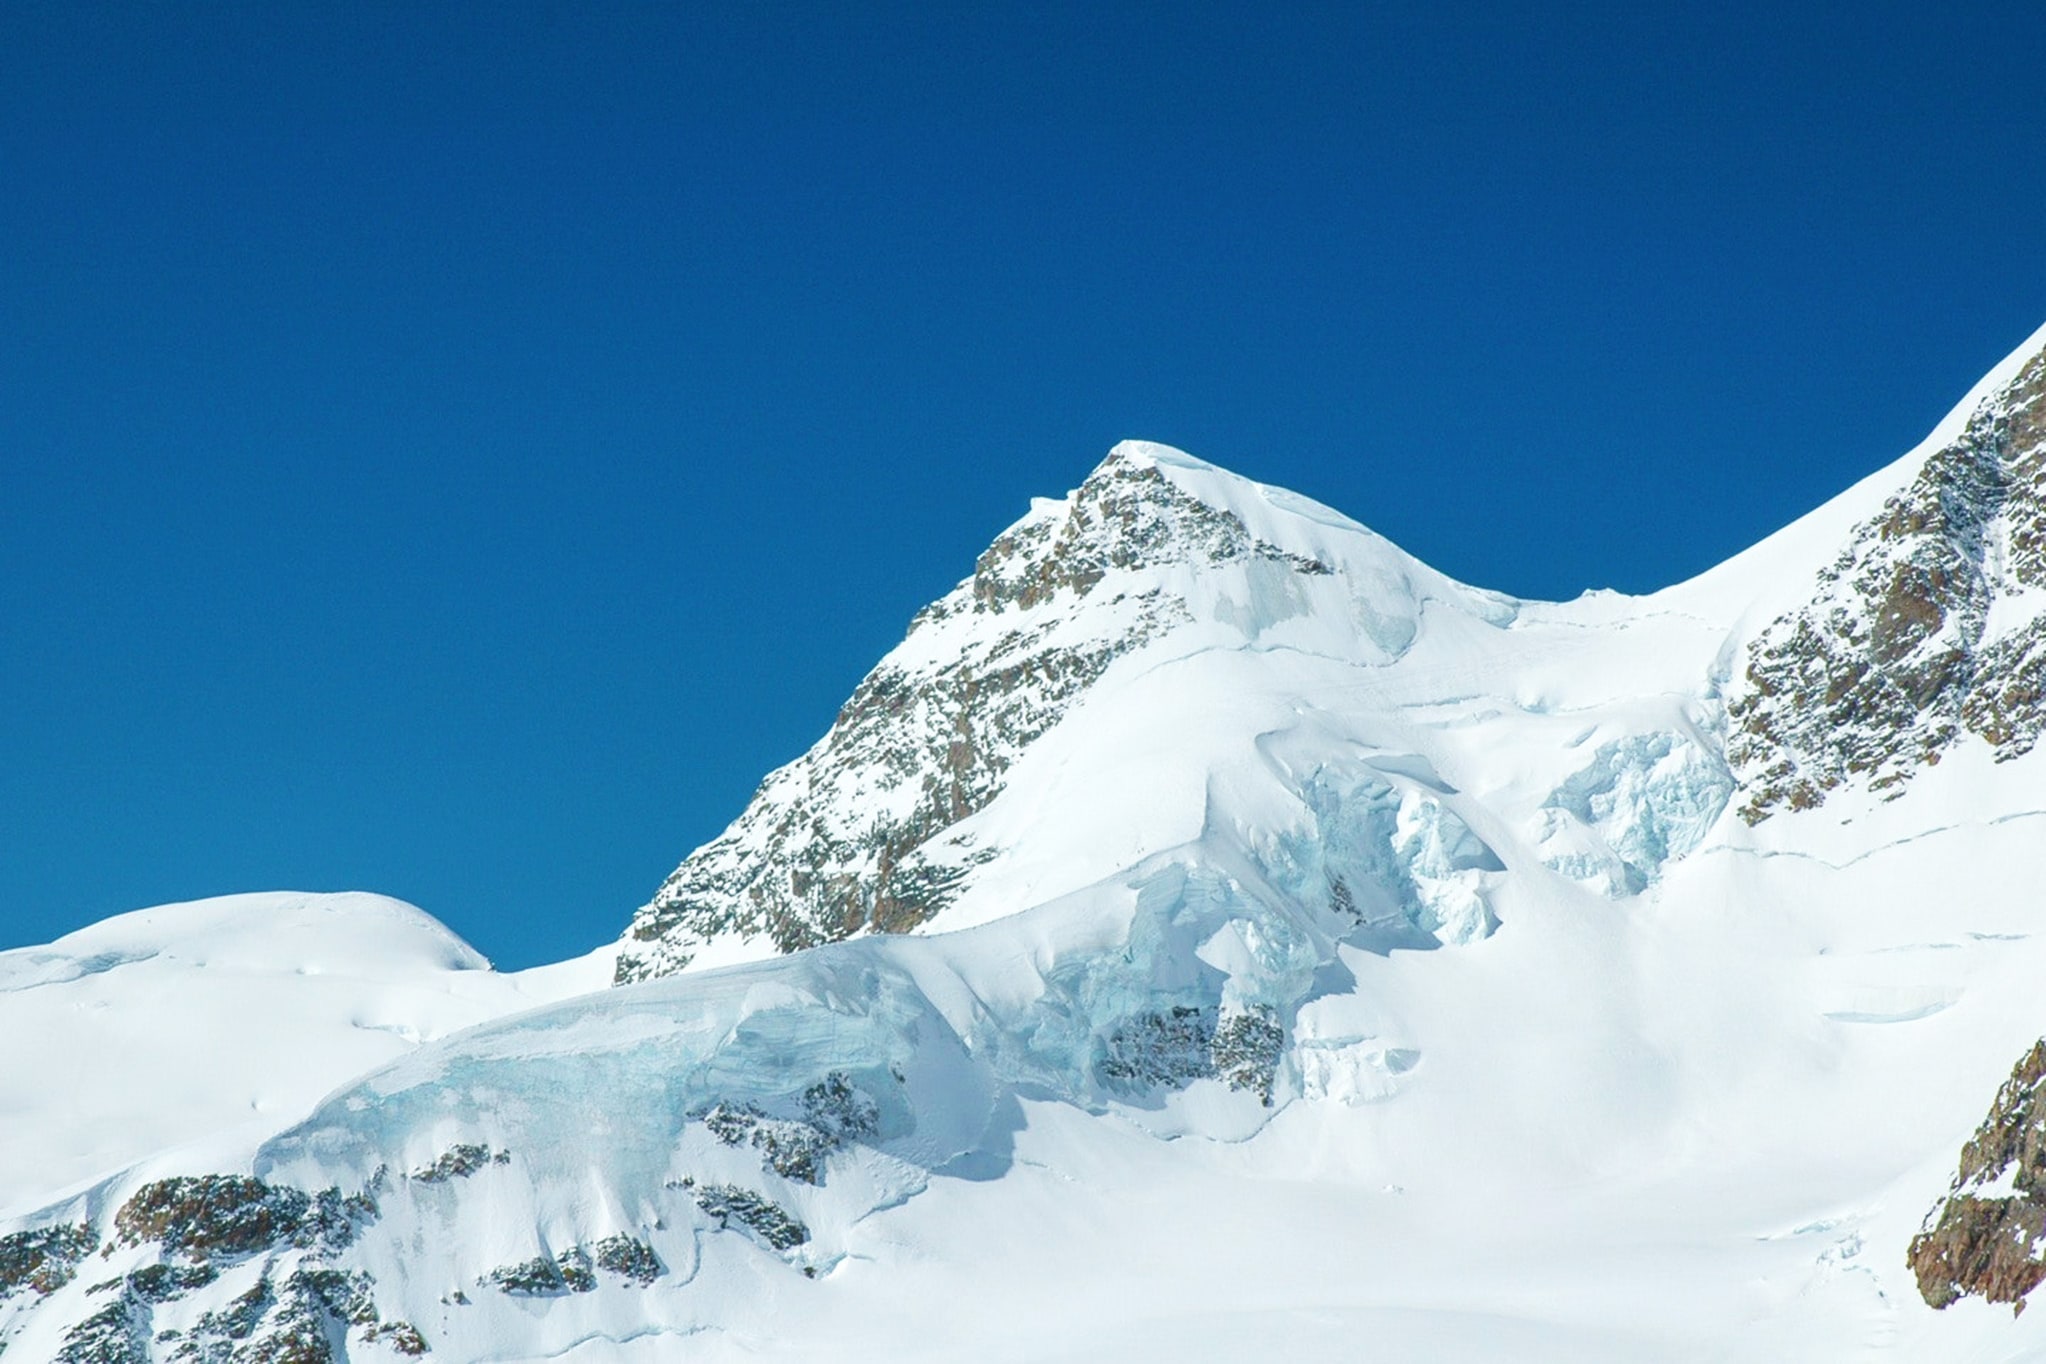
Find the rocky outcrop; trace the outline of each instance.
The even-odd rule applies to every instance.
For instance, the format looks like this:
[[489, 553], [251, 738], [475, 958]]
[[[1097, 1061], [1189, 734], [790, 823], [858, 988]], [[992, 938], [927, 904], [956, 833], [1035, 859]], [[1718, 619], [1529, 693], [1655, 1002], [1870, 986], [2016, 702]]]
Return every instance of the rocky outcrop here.
[[946, 842], [945, 833], [999, 795], [1006, 771], [1115, 661], [1190, 618], [1184, 601], [1142, 574], [1165, 566], [1264, 563], [1273, 571], [1319, 578], [1335, 571], [1327, 563], [1279, 548], [1255, 536], [1238, 516], [1187, 493], [1149, 462], [1120, 453], [1110, 456], [1064, 504], [1047, 504], [997, 539], [978, 559], [973, 576], [915, 617], [905, 642], [861, 681], [824, 738], [799, 760], [771, 774], [741, 816], [720, 837], [692, 854], [634, 917], [617, 962], [618, 983], [650, 979], [685, 968], [704, 943], [721, 936], [764, 937], [783, 953], [868, 932], [902, 932], [917, 928], [950, 902], [975, 860], [975, 850]]
[[344, 1197], [336, 1188], [313, 1194], [244, 1176], [210, 1175], [167, 1179], [144, 1185], [121, 1207], [114, 1221], [118, 1241], [128, 1247], [153, 1242], [168, 1253], [191, 1259], [244, 1256], [286, 1247], [338, 1250], [352, 1242], [359, 1224], [375, 1216], [375, 1204], [363, 1195]]
[[411, 1172], [407, 1177], [416, 1182], [429, 1184], [446, 1182], [451, 1179], [468, 1178], [488, 1166], [509, 1164], [510, 1153], [479, 1144], [457, 1144], [425, 1166]]
[[[46, 1296], [65, 1286], [91, 1251], [140, 1253], [153, 1261], [89, 1287], [82, 1301], [92, 1305], [64, 1331], [55, 1358], [65, 1364], [335, 1364], [349, 1359], [348, 1335], [406, 1356], [426, 1353], [426, 1341], [409, 1322], [383, 1320], [373, 1300], [374, 1280], [366, 1271], [337, 1268], [329, 1261], [353, 1244], [360, 1230], [378, 1217], [375, 1201], [368, 1193], [344, 1196], [335, 1188], [314, 1193], [242, 1175], [207, 1175], [156, 1180], [137, 1188], [115, 1213], [112, 1239], [103, 1249], [88, 1225], [60, 1225], [0, 1237], [0, 1268]], [[182, 1325], [164, 1325], [158, 1311], [191, 1298], [196, 1306], [229, 1268], [258, 1265], [255, 1282], [222, 1294], [206, 1310], [173, 1314]]]
[[1112, 1090], [1134, 1093], [1155, 1089], [1180, 1089], [1201, 1078], [1219, 1078], [1232, 1089], [1254, 1092], [1265, 1106], [1270, 1106], [1280, 1060], [1284, 1053], [1285, 1033], [1272, 1008], [1260, 1006], [1226, 1014], [1191, 1006], [1176, 1006], [1166, 1010], [1138, 1014], [1104, 1038], [1095, 1069], [1102, 1082]]
[[484, 1276], [483, 1283], [515, 1296], [547, 1296], [595, 1291], [599, 1284], [599, 1270], [642, 1289], [649, 1286], [666, 1271], [653, 1247], [637, 1238], [620, 1233], [587, 1244], [573, 1246], [557, 1255], [542, 1255], [517, 1264], [500, 1267]]
[[697, 1184], [685, 1178], [681, 1184], [690, 1190], [698, 1207], [724, 1227], [735, 1222], [771, 1249], [779, 1252], [791, 1250], [809, 1241], [809, 1230], [790, 1213], [766, 1198], [742, 1187], [726, 1184]]
[[1771, 623], [1747, 648], [1745, 671], [1729, 697], [1728, 756], [1746, 796], [1739, 813], [1753, 824], [1779, 811], [1812, 808], [1850, 781], [1890, 797], [1967, 734], [1981, 737], [2001, 761], [2024, 755], [2046, 730], [2046, 617], [2029, 598], [2046, 590], [2046, 352], [1978, 406], [1959, 436], [1927, 458], [1915, 480], [1855, 530], [1839, 557], [1821, 573], [1815, 598]]
[[588, 1255], [578, 1246], [557, 1256], [543, 1255], [492, 1270], [483, 1277], [484, 1284], [516, 1296], [550, 1296], [573, 1292], [589, 1292], [595, 1289], [596, 1281]]
[[67, 1331], [56, 1359], [56, 1364], [151, 1364], [146, 1306], [126, 1293], [80, 1321]]
[[599, 1240], [590, 1247], [596, 1267], [642, 1287], [649, 1286], [666, 1271], [653, 1248], [645, 1242], [630, 1236], [619, 1234]]
[[66, 1285], [75, 1275], [77, 1265], [98, 1246], [97, 1238], [91, 1226], [80, 1224], [60, 1224], [0, 1236], [0, 1298], [23, 1289], [45, 1296]]
[[750, 1144], [761, 1151], [764, 1170], [811, 1185], [823, 1183], [825, 1157], [850, 1142], [873, 1135], [878, 1126], [878, 1108], [873, 1100], [853, 1086], [843, 1072], [833, 1072], [806, 1090], [801, 1097], [801, 1117], [774, 1117], [753, 1104], [718, 1103], [702, 1116], [706, 1127], [724, 1145]]
[[2023, 1311], [2027, 1295], [2046, 1279], [2046, 1040], [2041, 1041], [2020, 1061], [1998, 1093], [1987, 1118], [1964, 1147], [1953, 1185], [1909, 1246], [1909, 1262], [1926, 1303], [1941, 1309], [1970, 1294]]

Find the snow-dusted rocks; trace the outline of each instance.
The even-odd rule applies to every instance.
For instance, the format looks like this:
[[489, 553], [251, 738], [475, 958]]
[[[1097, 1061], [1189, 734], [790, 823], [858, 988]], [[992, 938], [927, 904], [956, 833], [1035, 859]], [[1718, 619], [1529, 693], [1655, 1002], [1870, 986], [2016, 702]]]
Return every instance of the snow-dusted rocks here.
[[1065, 500], [1037, 503], [873, 670], [814, 749], [770, 777], [728, 832], [684, 861], [611, 955], [504, 978], [416, 910], [368, 897], [251, 897], [131, 915], [47, 948], [0, 954], [0, 1018], [18, 1041], [0, 1081], [0, 1341], [14, 1357], [105, 1364], [373, 1361], [946, 1360], [1297, 1358], [1660, 1360], [2046, 1357], [2046, 1314], [1987, 1311], [2040, 1283], [2036, 1049], [1972, 1143], [1983, 1101], [2040, 1031], [2046, 756], [2035, 747], [2046, 525], [2040, 509], [2042, 333], [1988, 379], [1918, 451], [1726, 565], [1657, 594], [1524, 603], [1454, 583], [1336, 512], [1155, 445], [1124, 443]]
[[1982, 738], [2002, 761], [2028, 753], [2046, 727], [2046, 351], [2034, 347], [2024, 364], [1965, 413], [1965, 425], [1926, 456], [1913, 479], [1856, 529], [1835, 560], [1820, 573], [1814, 598], [1770, 624], [1747, 648], [1745, 673], [1731, 696], [1729, 756], [1745, 787], [1741, 815], [1753, 823], [1780, 809], [1809, 809], [1846, 781], [1891, 794], [1969, 733]]
[[1927, 1219], [1927, 1226], [1912, 1242], [1908, 1251], [1922, 1297], [1934, 1308], [1945, 1308], [1965, 1296], [1979, 1296], [1992, 1303], [2010, 1303], [2021, 1313], [2027, 1297], [2046, 1277], [2046, 1041], [2041, 1041], [2022, 1057], [1996, 1096], [1990, 1112], [1963, 1149], [1952, 1187]]
[[720, 963], [875, 932], [914, 931], [959, 899], [980, 865], [999, 851], [958, 827], [1002, 796], [1017, 760], [1105, 681], [1198, 649], [1317, 647], [1363, 663], [1389, 663], [1412, 645], [1428, 602], [1449, 602], [1492, 621], [1511, 618], [1511, 602], [1450, 583], [1347, 519], [1285, 491], [1261, 487], [1163, 446], [1125, 441], [1064, 501], [1042, 501], [982, 553], [972, 577], [915, 617], [907, 637], [856, 689], [829, 732], [804, 757], [772, 774], [727, 832], [689, 857], [635, 917], [617, 958], [619, 982], [649, 979], [706, 960]]

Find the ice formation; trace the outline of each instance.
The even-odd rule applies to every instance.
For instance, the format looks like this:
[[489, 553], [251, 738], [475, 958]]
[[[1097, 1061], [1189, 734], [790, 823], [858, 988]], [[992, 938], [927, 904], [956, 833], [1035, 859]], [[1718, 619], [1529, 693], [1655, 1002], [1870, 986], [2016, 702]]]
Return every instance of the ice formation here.
[[[1454, 583], [1339, 513], [1154, 444], [1124, 442], [1066, 499], [1036, 502], [868, 675], [812, 750], [770, 776], [728, 831], [681, 863], [613, 948], [543, 971], [503, 977], [421, 912], [377, 897], [249, 896], [127, 915], [50, 946], [0, 954], [0, 1014], [17, 1048], [0, 1084], [0, 1340], [14, 1357], [97, 1364], [171, 1361], [1230, 1358], [1281, 1347], [1289, 1358], [1989, 1358], [2046, 1357], [2046, 1315], [1988, 1311], [2046, 1280], [2027, 1170], [2045, 940], [2035, 893], [2046, 810], [2037, 650], [2045, 332], [1989, 377], [1919, 450], [1720, 569], [1652, 596], [1527, 603]], [[1953, 1158], [2017, 1055], [1985, 1130], [1952, 1181]], [[1962, 1264], [1989, 1237], [1995, 1274]]]

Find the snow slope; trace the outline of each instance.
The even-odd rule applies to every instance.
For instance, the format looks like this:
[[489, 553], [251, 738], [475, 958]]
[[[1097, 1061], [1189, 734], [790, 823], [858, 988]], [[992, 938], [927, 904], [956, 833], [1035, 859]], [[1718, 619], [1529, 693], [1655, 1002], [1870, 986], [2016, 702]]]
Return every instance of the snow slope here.
[[266, 1134], [298, 1118], [334, 1086], [421, 1044], [475, 1023], [602, 984], [609, 960], [588, 960], [507, 976], [494, 972], [480, 955], [420, 909], [379, 895], [244, 894], [142, 910], [108, 919], [48, 945], [0, 953], [0, 1037], [7, 1039], [0, 1074], [0, 1213], [172, 1146], [223, 1133]]
[[[1338, 513], [1160, 446], [1125, 442], [1066, 500], [1037, 503], [864, 681], [827, 735], [672, 876], [619, 945], [614, 989], [606, 953], [543, 978], [493, 977], [430, 920], [388, 902], [216, 902], [127, 917], [20, 960], [37, 1037], [76, 1029], [74, 998], [128, 1017], [99, 1082], [64, 1084], [46, 1057], [7, 1071], [38, 1164], [0, 1257], [0, 1338], [26, 1357], [117, 1364], [161, 1358], [538, 1360], [1227, 1359], [1278, 1349], [1295, 1359], [2046, 1359], [2046, 1320], [1966, 1298], [1940, 1312], [1923, 1302], [1905, 1254], [2002, 1078], [2046, 1026], [2046, 759], [2025, 740], [2046, 718], [2028, 644], [2046, 498], [2046, 331], [2041, 331], [1910, 455], [1727, 565], [1656, 595], [1523, 603], [1451, 582]], [[278, 1048], [221, 1040], [231, 1064], [205, 1076], [160, 1023], [279, 1015]], [[191, 1092], [100, 1094], [171, 1074]], [[92, 1091], [73, 1127], [52, 1110]]]

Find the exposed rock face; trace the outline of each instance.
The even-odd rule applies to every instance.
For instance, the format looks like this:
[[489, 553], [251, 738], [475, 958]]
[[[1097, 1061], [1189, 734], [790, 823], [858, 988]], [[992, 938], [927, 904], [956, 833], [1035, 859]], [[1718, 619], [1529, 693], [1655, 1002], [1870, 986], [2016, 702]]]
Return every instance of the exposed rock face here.
[[1739, 812], [1752, 824], [1779, 810], [1811, 808], [1849, 781], [1890, 796], [1966, 734], [1980, 735], [2003, 761], [2029, 752], [2046, 728], [2046, 614], [2038, 609], [2046, 586], [2046, 354], [2040, 354], [1976, 410], [1959, 437], [1929, 457], [1915, 481], [1857, 529], [1839, 558], [1823, 572], [1813, 601], [1773, 622], [1748, 648], [1746, 673], [1730, 698], [1728, 756], [1747, 796]]
[[[150, 1262], [87, 1289], [92, 1308], [65, 1330], [57, 1358], [68, 1364], [343, 1364], [355, 1355], [351, 1342], [404, 1356], [421, 1357], [431, 1347], [413, 1324], [381, 1315], [371, 1272], [335, 1263], [380, 1216], [374, 1192], [391, 1186], [381, 1169], [369, 1189], [343, 1197], [336, 1188], [314, 1193], [241, 1175], [210, 1175], [157, 1180], [136, 1190], [115, 1214], [113, 1238], [104, 1248], [90, 1225], [61, 1224], [0, 1236], [0, 1301], [16, 1288], [46, 1297], [73, 1281], [79, 1264], [100, 1249], [105, 1257], [140, 1251]], [[484, 1274], [481, 1283], [517, 1296], [593, 1292], [603, 1273], [642, 1289], [667, 1272], [652, 1245], [621, 1233]], [[456, 1146], [407, 1180], [432, 1187], [508, 1162], [508, 1154], [470, 1143]], [[730, 1205], [714, 1215], [717, 1226], [736, 1214], [748, 1229], [764, 1218], [783, 1241], [786, 1216], [759, 1195], [721, 1185]], [[816, 1105], [829, 1119], [862, 1097], [842, 1082], [817, 1086]], [[167, 1326], [160, 1311], [177, 1303], [179, 1326]]]
[[[326, 1262], [351, 1246], [362, 1227], [377, 1220], [376, 1204], [368, 1191], [344, 1197], [336, 1188], [314, 1193], [241, 1175], [208, 1175], [157, 1180], [136, 1190], [115, 1214], [112, 1240], [103, 1248], [89, 1225], [63, 1225], [0, 1237], [0, 1268], [14, 1269], [21, 1284], [48, 1295], [72, 1281], [77, 1264], [98, 1248], [103, 1258], [139, 1250], [151, 1261], [86, 1289], [86, 1301], [97, 1304], [66, 1329], [55, 1357], [65, 1364], [215, 1364], [331, 1364], [349, 1358], [348, 1334], [408, 1356], [426, 1353], [426, 1341], [408, 1322], [383, 1320], [373, 1300], [374, 1281], [367, 1272], [337, 1268]], [[217, 1305], [164, 1327], [157, 1311], [212, 1289], [226, 1270], [252, 1264], [260, 1268], [254, 1282], [238, 1291], [215, 1290]]]
[[80, 1322], [69, 1331], [57, 1356], [57, 1364], [150, 1364], [146, 1315], [131, 1297], [124, 1295]]
[[1007, 769], [1115, 660], [1189, 619], [1185, 602], [1155, 582], [1130, 576], [1172, 565], [1264, 564], [1279, 574], [1328, 576], [1331, 566], [1262, 541], [1235, 514], [1200, 501], [1141, 459], [1113, 453], [1064, 504], [1045, 504], [996, 540], [979, 558], [973, 576], [914, 618], [907, 639], [861, 682], [824, 738], [799, 760], [771, 774], [732, 827], [688, 858], [633, 920], [615, 974], [622, 984], [684, 969], [706, 941], [722, 935], [765, 936], [784, 953], [866, 932], [907, 932], [928, 920], [953, 898], [975, 852], [945, 839], [945, 832], [999, 795]]
[[1155, 1088], [1178, 1089], [1206, 1076], [1220, 1078], [1233, 1089], [1254, 1092], [1268, 1108], [1285, 1042], [1284, 1030], [1270, 1008], [1257, 1007], [1218, 1018], [1216, 1010], [1179, 1006], [1166, 1011], [1141, 1014], [1104, 1040], [1103, 1054], [1096, 1063], [1097, 1074], [1109, 1087], [1138, 1092]]
[[762, 1196], [744, 1188], [727, 1184], [695, 1185], [689, 1181], [683, 1182], [691, 1188], [698, 1206], [723, 1227], [736, 1222], [774, 1251], [790, 1250], [809, 1241], [809, 1230], [784, 1209]]
[[491, 1164], [503, 1165], [510, 1162], [510, 1153], [471, 1143], [458, 1144], [442, 1154], [427, 1166], [411, 1172], [408, 1178], [421, 1183], [441, 1183], [456, 1178], [467, 1178]]
[[617, 1275], [642, 1287], [651, 1285], [665, 1270], [653, 1248], [635, 1237], [620, 1234], [598, 1240], [592, 1248], [597, 1268]]
[[131, 1246], [154, 1242], [168, 1252], [194, 1260], [248, 1255], [283, 1246], [331, 1250], [350, 1244], [360, 1223], [374, 1217], [374, 1204], [362, 1195], [344, 1198], [336, 1188], [313, 1195], [243, 1176], [211, 1175], [166, 1179], [143, 1186], [121, 1207], [114, 1221], [119, 1243]]
[[1909, 1260], [1926, 1303], [1941, 1309], [1969, 1294], [2011, 1304], [2022, 1312], [2026, 1296], [2046, 1278], [2046, 1041], [2041, 1041], [2022, 1059], [1998, 1093], [1990, 1113], [1963, 1150], [1958, 1173], [1949, 1192], [1909, 1247]]
[[484, 1276], [484, 1283], [516, 1296], [551, 1296], [565, 1293], [593, 1291], [597, 1285], [587, 1253], [576, 1247], [558, 1256], [545, 1255], [494, 1269]]
[[843, 1072], [834, 1072], [803, 1092], [801, 1118], [775, 1118], [754, 1105], [719, 1103], [704, 1115], [705, 1126], [727, 1147], [749, 1143], [762, 1152], [763, 1168], [783, 1177], [814, 1185], [823, 1181], [825, 1157], [850, 1142], [873, 1135], [878, 1127], [878, 1109], [873, 1100], [857, 1089]]
[[62, 1224], [0, 1236], [0, 1298], [24, 1288], [45, 1296], [68, 1283], [75, 1276], [77, 1264], [97, 1247], [97, 1238], [90, 1226]]

